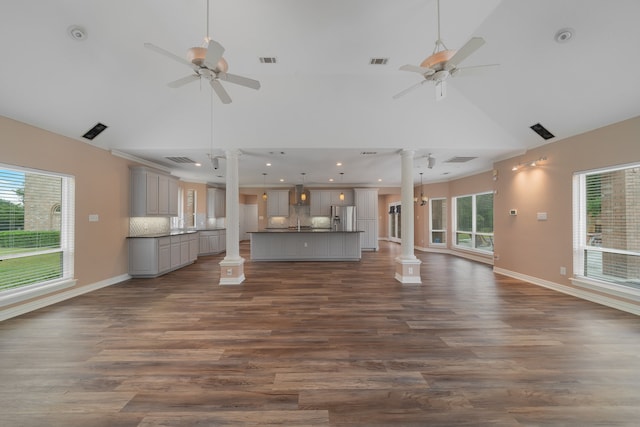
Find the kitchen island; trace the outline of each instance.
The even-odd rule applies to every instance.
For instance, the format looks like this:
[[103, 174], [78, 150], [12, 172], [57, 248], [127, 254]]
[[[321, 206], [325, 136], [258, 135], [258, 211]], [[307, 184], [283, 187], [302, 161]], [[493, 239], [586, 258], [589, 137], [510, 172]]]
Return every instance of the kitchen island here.
[[262, 231], [251, 232], [251, 261], [359, 261], [361, 257], [360, 231], [336, 231], [329, 229], [266, 229]]

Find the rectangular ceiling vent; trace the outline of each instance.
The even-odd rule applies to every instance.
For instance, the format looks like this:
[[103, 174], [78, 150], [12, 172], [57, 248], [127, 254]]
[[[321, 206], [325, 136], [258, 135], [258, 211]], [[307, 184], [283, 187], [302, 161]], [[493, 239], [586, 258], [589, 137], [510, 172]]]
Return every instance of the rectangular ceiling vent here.
[[269, 64], [275, 64], [277, 61], [276, 57], [259, 57], [260, 63]]
[[555, 136], [550, 132], [543, 126], [539, 123], [533, 124], [530, 128], [545, 140], [551, 139]]
[[85, 138], [89, 140], [93, 140], [96, 137], [108, 127], [108, 126], [98, 122], [97, 124], [83, 135], [83, 138]]
[[364, 155], [374, 155], [378, 154], [377, 152], [373, 151], [364, 151], [359, 154]]
[[172, 161], [176, 163], [182, 163], [180, 164], [190, 163], [192, 164], [196, 162], [187, 157], [166, 157], [164, 158]]
[[478, 157], [473, 157], [455, 156], [457, 157], [453, 157], [448, 160], [445, 161], [445, 163], [465, 163], [472, 160], [477, 158]]
[[388, 58], [371, 58], [370, 61], [370, 65], [386, 65], [388, 61]]

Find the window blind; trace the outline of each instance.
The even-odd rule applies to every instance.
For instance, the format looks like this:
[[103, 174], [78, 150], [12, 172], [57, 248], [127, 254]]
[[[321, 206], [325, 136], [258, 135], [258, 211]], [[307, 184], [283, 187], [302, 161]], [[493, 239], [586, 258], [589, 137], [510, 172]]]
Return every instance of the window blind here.
[[73, 247], [73, 180], [59, 175], [10, 168], [0, 165], [0, 292], [60, 279], [68, 275], [73, 275], [72, 264], [65, 266], [66, 252]]

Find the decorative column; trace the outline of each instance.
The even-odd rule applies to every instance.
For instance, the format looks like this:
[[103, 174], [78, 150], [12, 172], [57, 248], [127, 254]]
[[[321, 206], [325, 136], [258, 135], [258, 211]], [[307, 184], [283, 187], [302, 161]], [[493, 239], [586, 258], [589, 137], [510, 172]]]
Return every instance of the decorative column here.
[[396, 266], [395, 279], [404, 284], [421, 284], [420, 267], [421, 261], [414, 256], [414, 207], [413, 168], [413, 163], [414, 151], [410, 150], [402, 150], [401, 155], [401, 222], [402, 226], [401, 237], [401, 249], [402, 255], [395, 259]]
[[238, 159], [239, 155], [239, 150], [226, 150], [226, 217], [225, 221], [226, 227], [226, 256], [220, 263], [220, 285], [236, 285], [240, 284], [245, 280], [244, 271], [244, 258], [240, 257], [239, 248], [239, 175]]

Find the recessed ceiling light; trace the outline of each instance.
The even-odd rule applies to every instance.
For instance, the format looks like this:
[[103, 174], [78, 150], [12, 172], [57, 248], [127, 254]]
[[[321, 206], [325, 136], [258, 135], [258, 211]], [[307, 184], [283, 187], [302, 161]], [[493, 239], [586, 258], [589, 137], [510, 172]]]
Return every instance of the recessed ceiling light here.
[[382, 182], [382, 179], [380, 178], [379, 177], [378, 182]]
[[281, 182], [284, 182], [284, 179], [282, 178], [281, 177], [279, 181]]
[[337, 166], [342, 166], [342, 163], [341, 162], [337, 162], [336, 165]]
[[267, 168], [268, 167], [272, 166], [272, 164], [270, 163], [266, 163]]
[[333, 182], [335, 180], [333, 178], [329, 178], [329, 182]]
[[199, 167], [201, 167], [201, 163], [195, 163], [194, 166]]

